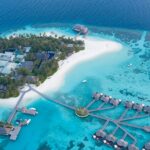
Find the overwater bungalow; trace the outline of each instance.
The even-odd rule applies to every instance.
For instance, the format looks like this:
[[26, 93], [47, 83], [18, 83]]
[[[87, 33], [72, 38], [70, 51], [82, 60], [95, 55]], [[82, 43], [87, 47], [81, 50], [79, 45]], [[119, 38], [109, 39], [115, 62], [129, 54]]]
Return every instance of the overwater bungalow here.
[[117, 147], [120, 147], [118, 148], [123, 149], [127, 147], [128, 146], [128, 142], [124, 141], [126, 140], [121, 139], [117, 141]]
[[129, 109], [131, 109], [133, 106], [133, 102], [129, 101], [126, 101], [125, 103], [125, 107]]
[[100, 93], [97, 92], [93, 94], [92, 98], [96, 100], [100, 100], [100, 99], [103, 95], [104, 94]]
[[118, 106], [120, 102], [121, 101], [117, 99], [115, 100], [116, 99], [112, 99], [110, 100], [110, 104], [111, 104], [115, 106]]
[[108, 103], [110, 99], [110, 97], [108, 96], [102, 96], [101, 99], [103, 101], [106, 103]]
[[144, 111], [146, 113], [150, 114], [150, 106], [144, 106], [143, 112]]
[[148, 142], [144, 145], [143, 150], [150, 150], [150, 141]]
[[128, 150], [138, 150], [140, 149], [133, 144], [132, 144], [128, 146]]
[[114, 135], [110, 134], [106, 136], [106, 138], [107, 144], [113, 146], [115, 143], [117, 139]]
[[73, 30], [81, 34], [85, 34], [84, 35], [88, 33], [88, 28], [82, 25], [78, 24], [76, 24], [73, 28]]
[[106, 133], [102, 130], [100, 130], [96, 132], [93, 136], [94, 139], [98, 140], [102, 139], [106, 137]]
[[142, 112], [142, 110], [144, 106], [145, 105], [141, 104], [136, 103], [133, 105], [133, 109], [134, 109], [140, 112], [141, 110]]

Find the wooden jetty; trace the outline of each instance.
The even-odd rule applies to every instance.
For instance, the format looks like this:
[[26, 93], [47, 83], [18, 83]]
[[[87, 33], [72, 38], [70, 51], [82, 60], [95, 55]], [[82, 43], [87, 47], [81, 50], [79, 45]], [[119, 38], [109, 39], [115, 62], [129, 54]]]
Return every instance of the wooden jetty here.
[[[28, 109], [25, 107], [19, 108], [20, 103], [22, 102], [23, 98], [27, 92], [31, 91], [31, 90], [35, 92], [47, 100], [49, 100], [53, 102], [69, 109], [73, 110], [77, 109], [73, 106], [71, 106], [69, 105], [64, 103], [57, 100], [54, 100], [49, 97], [46, 95], [45, 95], [31, 87], [30, 85], [29, 88], [27, 91], [22, 92], [21, 96], [20, 97], [12, 111], [7, 120], [7, 124], [11, 124], [11, 123], [15, 116], [17, 112], [20, 112], [28, 115], [32, 115], [35, 116], [38, 112], [37, 113], [36, 109], [32, 108]], [[19, 126], [15, 127], [13, 127], [13, 129], [6, 134], [4, 135], [10, 135], [10, 140], [16, 140], [21, 130], [21, 127], [27, 124], [28, 120], [27, 120], [24, 122], [19, 123]], [[5, 131], [5, 128], [2, 129]]]
[[22, 93], [14, 108], [13, 108], [12, 112], [8, 118], [7, 121], [8, 124], [10, 124], [14, 118], [17, 112], [19, 106], [22, 101], [24, 96], [25, 96], [26, 93], [30, 91], [30, 87], [27, 91], [22, 92]]
[[37, 109], [32, 108], [28, 109], [25, 107], [21, 107], [23, 108], [18, 108], [17, 111], [21, 112], [28, 115], [33, 115], [34, 116], [38, 114], [39, 113], [35, 110]]

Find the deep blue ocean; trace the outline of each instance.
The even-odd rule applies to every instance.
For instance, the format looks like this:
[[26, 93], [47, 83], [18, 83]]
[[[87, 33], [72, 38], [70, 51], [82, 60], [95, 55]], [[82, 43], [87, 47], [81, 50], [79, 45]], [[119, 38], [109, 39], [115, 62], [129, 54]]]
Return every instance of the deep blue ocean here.
[[137, 29], [146, 30], [150, 30], [150, 1], [148, 0], [109, 0], [0, 0], [0, 32], [12, 29], [20, 28], [27, 25], [49, 23], [80, 23], [97, 26], [114, 27], [120, 28]]

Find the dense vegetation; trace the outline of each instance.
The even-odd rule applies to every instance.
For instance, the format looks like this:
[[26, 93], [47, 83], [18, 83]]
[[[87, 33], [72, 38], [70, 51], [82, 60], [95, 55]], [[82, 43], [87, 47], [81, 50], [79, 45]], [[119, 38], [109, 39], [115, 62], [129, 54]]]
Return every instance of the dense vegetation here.
[[[38, 85], [39, 84], [44, 81], [47, 77], [52, 75], [53, 73], [57, 71], [58, 67], [58, 61], [64, 59], [74, 52], [77, 52], [84, 49], [84, 42], [80, 40], [75, 40], [71, 38], [67, 38], [63, 36], [58, 38], [55, 34], [55, 37], [43, 35], [39, 35], [39, 36], [27, 34], [25, 35], [20, 35], [16, 37], [10, 36], [12, 37], [6, 38], [0, 38], [0, 53], [5, 52], [10, 48], [14, 48], [18, 50], [21, 54], [25, 54], [24, 47], [31, 47], [30, 52], [26, 53], [25, 60], [25, 61], [29, 61], [33, 62], [33, 69], [29, 69], [21, 67], [17, 68], [17, 69], [12, 71], [12, 73], [6, 76], [6, 75], [1, 74], [0, 79], [0, 86], [2, 85], [8, 88], [6, 89], [8, 90], [4, 91], [0, 90], [0, 98], [5, 98], [9, 97], [16, 96], [19, 94], [19, 88], [23, 86], [26, 83], [33, 83]], [[50, 59], [40, 59], [36, 56], [37, 54], [46, 53], [48, 52], [51, 51], [55, 53], [55, 57], [54, 57]], [[29, 77], [34, 77], [34, 80], [29, 80]]]
[[25, 47], [31, 46], [32, 52], [43, 51], [49, 51], [49, 50], [58, 52], [62, 52], [66, 54], [69, 52], [65, 49], [67, 48], [66, 45], [69, 44], [74, 44], [73, 51], [78, 51], [82, 48], [79, 46], [83, 45], [83, 41], [79, 40], [75, 40], [71, 38], [65, 38], [65, 36], [57, 37], [57, 34], [55, 37], [42, 35], [38, 36], [30, 34], [26, 34], [24, 35], [20, 35], [15, 37], [11, 36], [8, 38], [0, 38], [0, 52], [4, 51], [9, 48], [17, 48], [21, 50]]

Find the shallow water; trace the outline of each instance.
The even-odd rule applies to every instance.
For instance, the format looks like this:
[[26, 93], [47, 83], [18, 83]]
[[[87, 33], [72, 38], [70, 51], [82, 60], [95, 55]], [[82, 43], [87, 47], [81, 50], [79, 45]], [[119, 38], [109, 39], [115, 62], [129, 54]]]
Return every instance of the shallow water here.
[[[53, 94], [53, 98], [55, 98], [65, 102], [71, 105], [80, 106], [85, 106], [91, 99], [92, 92], [99, 91], [117, 98], [121, 98], [123, 100], [133, 100], [137, 102], [150, 105], [150, 95], [149, 91], [150, 85], [148, 84], [150, 79], [149, 64], [150, 59], [149, 48], [149, 41], [145, 40], [148, 34], [147, 32], [138, 32], [134, 39], [133, 37], [127, 40], [121, 36], [121, 32], [118, 32], [111, 36], [109, 31], [105, 30], [105, 32], [92, 32], [91, 35], [98, 38], [101, 37], [117, 41], [121, 41], [124, 46], [121, 51], [101, 56], [89, 61], [83, 62], [73, 67], [65, 77], [65, 82], [56, 93], [46, 93], [49, 95]], [[65, 150], [97, 150], [112, 149], [100, 143], [96, 143], [92, 138], [92, 134], [96, 132], [104, 123], [102, 120], [94, 119], [90, 117], [83, 119], [77, 118], [73, 112], [55, 104], [47, 101], [41, 98], [39, 100], [28, 105], [37, 108], [39, 114], [35, 117], [31, 117], [32, 121], [30, 125], [23, 128], [16, 142], [9, 141], [8, 138], [1, 138], [1, 149], [8, 150], [18, 150], [40, 150], [44, 149]], [[50, 31], [55, 30], [56, 33], [71, 35], [73, 35], [72, 31], [68, 28], [40, 28], [35, 29], [28, 27], [28, 32], [39, 33], [45, 31]], [[137, 137], [143, 139], [138, 142], [138, 146], [141, 148], [146, 141], [150, 138], [150, 135], [138, 130], [138, 131], [130, 129], [126, 128]], [[105, 115], [117, 118], [119, 112], [123, 111], [121, 107], [119, 110], [115, 110], [100, 112]], [[6, 119], [11, 109], [0, 111], [1, 118]], [[150, 125], [150, 118], [143, 120], [138, 120], [138, 124], [143, 125], [146, 121], [146, 125]], [[20, 114], [18, 114], [17, 118], [28, 118], [30, 117]], [[114, 129], [113, 125], [110, 125], [106, 131], [110, 132]], [[116, 133], [118, 137], [122, 137], [122, 131]], [[17, 33], [25, 33], [27, 30], [21, 30]], [[87, 80], [87, 83], [82, 83], [83, 80]], [[133, 142], [129, 138], [129, 143]]]

